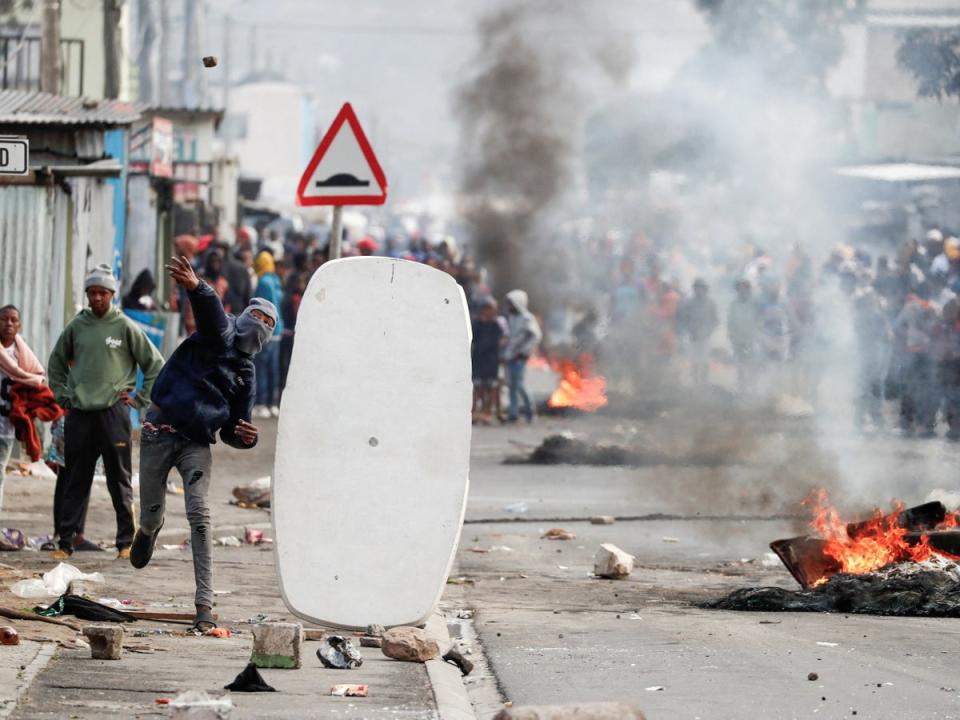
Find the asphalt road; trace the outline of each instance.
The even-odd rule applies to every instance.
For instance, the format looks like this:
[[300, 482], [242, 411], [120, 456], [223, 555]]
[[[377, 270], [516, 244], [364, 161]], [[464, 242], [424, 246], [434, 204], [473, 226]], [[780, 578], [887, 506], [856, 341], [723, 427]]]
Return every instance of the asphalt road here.
[[[533, 448], [545, 435], [563, 431], [583, 438], [617, 441], [651, 432], [660, 439], [688, 435], [709, 443], [712, 426], [728, 432], [738, 418], [696, 414], [640, 421], [606, 417], [544, 418], [534, 425], [476, 430], [468, 518], [454, 574], [469, 581], [448, 592], [448, 600], [474, 611], [473, 625], [489, 661], [501, 699], [520, 704], [597, 701], [634, 701], [652, 718], [960, 718], [960, 685], [950, 669], [960, 628], [957, 620], [786, 613], [737, 613], [700, 609], [697, 604], [743, 586], [770, 585], [797, 587], [787, 572], [767, 555], [769, 541], [804, 532], [807, 512], [799, 503], [815, 487], [828, 487], [845, 512], [855, 513], [900, 497], [909, 504], [920, 502], [935, 488], [955, 489], [958, 449], [940, 440], [906, 440], [887, 434], [863, 438], [836, 419], [775, 420], [748, 433], [747, 449], [729, 462], [638, 468], [502, 465], [503, 458]], [[614, 582], [591, 577], [593, 555], [601, 542], [612, 542], [636, 556], [638, 567], [629, 579]], [[639, 519], [599, 527], [583, 521], [596, 513], [638, 518], [663, 514], [675, 520]], [[541, 540], [541, 533], [557, 524], [578, 534], [574, 541]], [[506, 505], [519, 502], [527, 504], [526, 513], [507, 512]], [[472, 687], [495, 684], [478, 679]], [[491, 715], [488, 703], [480, 717]]]

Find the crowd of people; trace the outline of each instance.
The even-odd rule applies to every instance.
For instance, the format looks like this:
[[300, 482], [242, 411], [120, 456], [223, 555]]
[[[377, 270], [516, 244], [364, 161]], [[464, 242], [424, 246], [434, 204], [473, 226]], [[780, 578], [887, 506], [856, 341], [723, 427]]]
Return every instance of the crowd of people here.
[[[452, 275], [464, 290], [473, 326], [474, 423], [533, 421], [536, 412], [524, 379], [531, 358], [540, 353], [594, 358], [613, 386], [621, 384], [636, 393], [655, 392], [666, 382], [678, 382], [678, 368], [686, 368], [689, 386], [704, 389], [717, 365], [735, 366], [735, 391], [744, 398], [763, 399], [789, 393], [817, 406], [820, 381], [837, 366], [849, 369], [854, 420], [859, 428], [883, 429], [894, 416], [904, 436], [934, 437], [942, 417], [948, 439], [960, 441], [960, 240], [931, 229], [922, 242], [907, 241], [890, 258], [842, 245], [819, 267], [800, 245], [778, 260], [759, 249], [705, 268], [701, 278], [687, 262], [688, 286], [676, 280], [682, 256], [635, 248], [598, 255], [588, 278], [598, 302], [578, 305], [566, 343], [552, 342], [550, 335], [570, 308], [532, 308], [526, 291], [513, 288], [499, 303], [470, 255], [452, 243], [389, 238], [382, 245], [368, 235], [345, 243], [345, 255], [383, 255], [425, 263]], [[167, 270], [172, 284], [167, 309], [179, 313], [184, 340], [166, 363], [141, 328], [122, 311], [157, 311], [156, 284], [148, 270], [140, 273], [118, 303], [118, 282], [109, 265], [91, 269], [84, 284], [88, 306], [65, 327], [44, 368], [20, 333], [20, 308], [0, 306], [0, 468], [4, 468], [19, 440], [34, 461], [42, 454], [34, 420], [62, 420], [53, 434], [63, 439], [53, 512], [56, 543], [48, 547], [58, 557], [102, 548], [85, 537], [86, 510], [96, 465], [101, 459], [117, 519], [116, 548], [138, 568], [147, 564], [163, 521], [167, 474], [176, 466], [183, 478], [194, 553], [199, 624], [210, 625], [210, 514], [206, 498], [215, 433], [234, 448], [254, 447], [259, 433], [251, 421], [276, 415], [294, 343], [297, 312], [310, 277], [327, 259], [306, 235], [269, 233], [259, 241], [242, 232], [233, 246], [181, 235]], [[141, 502], [139, 524], [135, 521], [131, 472], [132, 433], [130, 407], [144, 410], [141, 440]], [[730, 295], [725, 314], [714, 296]], [[500, 406], [504, 387], [508, 401], [505, 413]]]

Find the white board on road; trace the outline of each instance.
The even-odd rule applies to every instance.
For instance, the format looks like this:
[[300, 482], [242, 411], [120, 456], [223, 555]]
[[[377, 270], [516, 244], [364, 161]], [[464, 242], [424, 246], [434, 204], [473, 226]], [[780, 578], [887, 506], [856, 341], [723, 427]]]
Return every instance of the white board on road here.
[[471, 428], [470, 324], [463, 291], [449, 275], [427, 266], [402, 260], [374, 257], [337, 260], [323, 265], [312, 277], [299, 307], [294, 348], [280, 413], [272, 499], [272, 519], [278, 572], [284, 600], [291, 612], [307, 621], [359, 629], [373, 623], [389, 626], [419, 624], [429, 617], [444, 588], [460, 535], [467, 493]]

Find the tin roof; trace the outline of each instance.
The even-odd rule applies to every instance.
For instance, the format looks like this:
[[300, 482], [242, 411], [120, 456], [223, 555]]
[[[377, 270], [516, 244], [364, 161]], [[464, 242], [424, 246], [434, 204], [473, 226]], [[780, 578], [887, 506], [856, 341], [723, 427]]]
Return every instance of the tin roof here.
[[140, 118], [140, 110], [132, 103], [116, 100], [97, 100], [85, 97], [55, 95], [47, 93], [12, 90], [0, 90], [0, 125], [20, 125], [29, 124], [52, 125], [91, 125], [110, 126], [130, 124]]

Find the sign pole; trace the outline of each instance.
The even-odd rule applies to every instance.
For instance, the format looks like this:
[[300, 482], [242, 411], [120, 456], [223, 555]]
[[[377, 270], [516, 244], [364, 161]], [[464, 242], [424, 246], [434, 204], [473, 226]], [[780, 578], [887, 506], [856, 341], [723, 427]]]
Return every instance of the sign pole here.
[[342, 216], [343, 206], [337, 205], [333, 207], [331, 228], [328, 246], [328, 260], [333, 260], [340, 259], [341, 255], [342, 233]]

